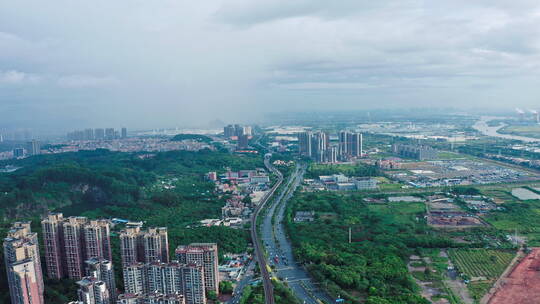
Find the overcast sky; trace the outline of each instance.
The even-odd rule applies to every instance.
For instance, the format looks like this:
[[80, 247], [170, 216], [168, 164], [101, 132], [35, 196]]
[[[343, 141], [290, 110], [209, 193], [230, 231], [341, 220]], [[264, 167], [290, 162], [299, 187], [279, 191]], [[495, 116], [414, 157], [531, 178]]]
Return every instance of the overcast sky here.
[[179, 0], [53, 0], [0, 1], [0, 126], [59, 127], [87, 127], [101, 124], [134, 128], [203, 124], [217, 118], [229, 123], [234, 119], [248, 120], [270, 111], [298, 110], [354, 109], [415, 106], [516, 107], [540, 108], [540, 0], [442, 0], [438, 1], [278, 0], [185, 1]]

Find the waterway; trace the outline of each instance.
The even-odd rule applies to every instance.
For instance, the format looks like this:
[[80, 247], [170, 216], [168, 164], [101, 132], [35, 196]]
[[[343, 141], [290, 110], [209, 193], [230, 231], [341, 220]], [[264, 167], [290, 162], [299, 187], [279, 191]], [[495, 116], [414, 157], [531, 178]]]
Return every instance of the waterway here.
[[489, 126], [487, 122], [497, 119], [501, 119], [501, 117], [491, 117], [485, 116], [480, 118], [473, 126], [474, 129], [478, 131], [487, 136], [495, 137], [513, 140], [517, 140], [525, 142], [540, 142], [540, 139], [536, 138], [506, 134], [499, 133], [498, 130], [504, 128], [508, 124], [502, 123], [496, 126]]

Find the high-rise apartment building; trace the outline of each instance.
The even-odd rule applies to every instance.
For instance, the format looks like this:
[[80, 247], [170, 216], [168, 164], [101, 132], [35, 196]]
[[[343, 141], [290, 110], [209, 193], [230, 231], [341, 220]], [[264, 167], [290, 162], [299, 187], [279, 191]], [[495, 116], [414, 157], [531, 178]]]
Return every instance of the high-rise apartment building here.
[[363, 135], [360, 133], [353, 133], [346, 131], [341, 131], [339, 134], [339, 158], [342, 160], [348, 160], [353, 157], [361, 157], [363, 153]]
[[363, 153], [362, 142], [363, 138], [361, 133], [353, 133], [346, 131], [342, 131], [338, 133], [338, 140], [339, 142], [336, 147], [330, 145], [330, 136], [325, 132], [318, 132], [314, 133], [310, 132], [302, 132], [298, 134], [298, 148], [299, 154], [310, 158], [318, 162], [323, 162], [334, 163], [338, 160], [346, 161], [354, 157], [360, 157]]
[[252, 127], [250, 126], [244, 126], [243, 129], [243, 134], [248, 136], [252, 136]]
[[22, 148], [17, 148], [13, 149], [13, 157], [15, 158], [19, 158], [24, 157], [24, 149]]
[[354, 157], [360, 157], [362, 154], [362, 140], [363, 142], [362, 134], [358, 133], [354, 133], [350, 134], [350, 155]]
[[206, 293], [205, 274], [204, 267], [200, 265], [191, 263], [186, 265], [182, 269], [183, 290], [182, 292], [185, 298], [187, 304], [206, 304]]
[[106, 259], [98, 258], [92, 258], [84, 262], [86, 265], [86, 274], [88, 277], [92, 277], [104, 282], [107, 288], [109, 294], [110, 304], [114, 304], [115, 302], [117, 293], [113, 266], [111, 261]]
[[42, 227], [43, 239], [47, 272], [48, 278], [58, 279], [63, 278], [65, 273], [65, 268], [62, 262], [65, 260], [64, 241], [62, 229], [63, 215], [60, 213], [51, 213], [41, 221]]
[[123, 139], [127, 138], [127, 128], [123, 127], [122, 129], [121, 127], [121, 138]]
[[89, 128], [90, 129], [85, 129], [84, 134], [84, 140], [94, 140], [94, 130]]
[[224, 127], [224, 136], [227, 138], [231, 138], [229, 137], [235, 136], [235, 129], [233, 125], [228, 125]]
[[235, 124], [234, 127], [235, 133], [234, 135], [238, 137], [244, 135], [244, 129], [241, 125], [237, 124]]
[[62, 224], [62, 234], [64, 247], [58, 250], [64, 250], [65, 258], [64, 264], [66, 268], [68, 277], [72, 279], [79, 280], [84, 277], [84, 272], [83, 263], [85, 259], [83, 255], [84, 242], [83, 240], [82, 225], [86, 222], [86, 218], [82, 217], [68, 217]]
[[219, 294], [219, 281], [218, 258], [218, 248], [216, 243], [193, 243], [187, 246], [178, 246], [175, 251], [176, 257], [179, 262], [185, 264], [191, 264], [202, 265], [204, 269], [205, 285], [207, 291], [213, 291], [217, 294]]
[[349, 145], [350, 147], [349, 141], [350, 133], [346, 131], [340, 131], [338, 136], [339, 142], [338, 146], [339, 150], [339, 153], [341, 160], [346, 160], [349, 150]]
[[111, 246], [110, 241], [110, 223], [106, 220], [90, 220], [83, 225], [83, 237], [85, 249], [85, 259], [96, 258], [100, 258], [110, 260], [112, 260]]
[[142, 230], [140, 226], [135, 227], [128, 227], [120, 232], [120, 242], [122, 263], [123, 267], [128, 266], [133, 263], [140, 262], [148, 263], [153, 262], [169, 262], [168, 240], [167, 227], [160, 227], [150, 228], [146, 230]]
[[31, 233], [30, 222], [16, 222], [12, 226], [3, 242], [4, 254], [4, 258], [7, 274], [7, 278], [11, 300], [12, 304], [44, 304], [44, 288], [37, 235], [37, 233]]
[[129, 294], [121, 294], [118, 299], [117, 303], [120, 304], [184, 304], [186, 303], [183, 295], [178, 293], [174, 294], [167, 294], [155, 293], [147, 295], [135, 294]]
[[143, 260], [142, 255], [141, 249], [140, 232], [140, 227], [130, 227], [125, 229], [120, 232], [120, 243], [121, 253], [122, 267], [126, 267]]
[[26, 148], [28, 155], [32, 156], [41, 154], [41, 144], [40, 142], [36, 140], [33, 140], [27, 143], [27, 148]]
[[302, 132], [298, 134], [298, 140], [299, 154], [313, 159], [318, 162], [328, 162], [329, 156], [330, 158], [329, 152], [330, 142], [328, 134], [324, 132], [318, 132], [314, 133], [310, 132]]
[[105, 282], [102, 281], [93, 277], [85, 277], [77, 282], [79, 288], [77, 292], [79, 301], [83, 304], [109, 304], [113, 303], [110, 298], [109, 292]]
[[101, 140], [105, 139], [105, 130], [102, 128], [96, 128], [94, 131], [94, 138], [97, 140]]
[[111, 260], [112, 258], [110, 240], [110, 228], [108, 220], [89, 220], [85, 217], [73, 217], [63, 218], [63, 214], [57, 213], [48, 215], [42, 222], [46, 264], [49, 277], [54, 278], [61, 278], [66, 276], [72, 279], [81, 280], [85, 275], [85, 261], [89, 259], [96, 258]]
[[327, 162], [332, 163], [337, 163], [338, 159], [338, 147], [332, 146], [327, 151]]
[[312, 140], [313, 134], [310, 132], [302, 132], [298, 134], [298, 140], [299, 154], [305, 156], [310, 157], [312, 156], [311, 151], [312, 153]]
[[248, 148], [249, 144], [249, 136], [244, 134], [245, 135], [242, 135], [238, 136], [238, 141], [237, 148], [240, 149], [244, 149]]
[[315, 157], [316, 162], [326, 162], [327, 152], [329, 145], [329, 137], [327, 133], [323, 132], [318, 132], [316, 133], [315, 133], [313, 138], [314, 142], [314, 144], [312, 144], [312, 157]]
[[147, 290], [146, 291], [147, 281], [146, 264], [141, 262], [136, 262], [123, 267], [123, 273], [124, 287], [125, 293], [130, 294], [145, 294]]
[[158, 262], [148, 263], [136, 263], [124, 268], [124, 285], [126, 294], [120, 295], [119, 300], [125, 298], [127, 294], [150, 295], [153, 293], [159, 293], [168, 295], [175, 294], [181, 294], [185, 297], [186, 304], [205, 304], [206, 302], [204, 269], [202, 265], [192, 264], [183, 264], [173, 260], [171, 263], [162, 263]]
[[116, 137], [114, 128], [106, 128], [105, 131], [105, 139], [110, 140], [115, 139]]

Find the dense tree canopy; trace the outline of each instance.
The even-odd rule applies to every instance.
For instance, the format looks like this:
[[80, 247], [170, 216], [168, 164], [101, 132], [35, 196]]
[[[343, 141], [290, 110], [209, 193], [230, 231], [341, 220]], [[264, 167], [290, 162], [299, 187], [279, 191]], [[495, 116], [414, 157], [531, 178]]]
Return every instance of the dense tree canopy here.
[[[428, 303], [416, 293], [418, 289], [411, 278], [406, 266], [406, 260], [416, 247], [444, 247], [453, 246], [453, 241], [429, 233], [423, 218], [424, 209], [419, 209], [419, 204], [403, 204], [391, 212], [386, 212], [376, 206], [372, 207], [364, 203], [360, 195], [344, 195], [328, 192], [317, 193], [297, 193], [288, 208], [286, 222], [299, 262], [304, 263], [312, 275], [334, 296], [340, 296], [356, 303], [362, 302], [373, 303]], [[291, 219], [296, 211], [311, 211], [316, 211], [316, 221], [309, 223], [294, 223]], [[347, 242], [349, 227], [352, 232], [352, 243]]]

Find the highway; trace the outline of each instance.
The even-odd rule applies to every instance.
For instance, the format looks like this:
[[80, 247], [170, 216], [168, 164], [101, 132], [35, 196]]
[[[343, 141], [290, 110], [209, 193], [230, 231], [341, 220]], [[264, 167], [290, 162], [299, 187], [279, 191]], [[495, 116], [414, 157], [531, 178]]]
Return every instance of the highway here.
[[226, 303], [233, 304], [238, 304], [243, 294], [244, 289], [247, 285], [251, 283], [254, 276], [254, 267], [255, 263], [252, 261], [253, 262], [249, 262], [246, 266], [246, 269], [243, 275], [241, 280], [237, 283], [235, 287], [233, 297]]
[[265, 304], [274, 304], [274, 300], [273, 287], [263, 250], [261, 246], [262, 244], [257, 231], [257, 220], [260, 212], [271, 198], [272, 198], [275, 192], [283, 182], [283, 175], [274, 167], [270, 163], [270, 157], [266, 154], [264, 161], [264, 163], [267, 169], [275, 174], [279, 178], [274, 185], [265, 195], [257, 206], [252, 215], [251, 222], [251, 235], [254, 247], [256, 261], [258, 262], [264, 289], [265, 297]]
[[[299, 165], [286, 183], [288, 191], [284, 191], [273, 201], [264, 220], [262, 230], [262, 237], [268, 253], [269, 264], [274, 266], [277, 277], [288, 283], [289, 287], [298, 299], [307, 304], [334, 303], [335, 301], [319, 288], [316, 283], [312, 280], [305, 269], [295, 261], [292, 250], [292, 246], [286, 235], [282, 221], [284, 216], [287, 201], [291, 198], [295, 190], [302, 181], [305, 170], [305, 165]], [[275, 215], [274, 223], [272, 223], [272, 217]], [[276, 263], [274, 258], [278, 256]]]

